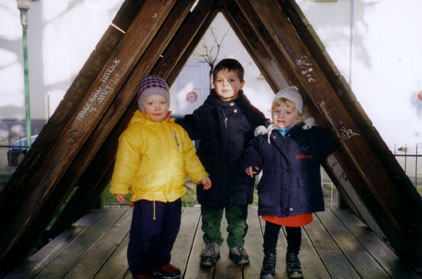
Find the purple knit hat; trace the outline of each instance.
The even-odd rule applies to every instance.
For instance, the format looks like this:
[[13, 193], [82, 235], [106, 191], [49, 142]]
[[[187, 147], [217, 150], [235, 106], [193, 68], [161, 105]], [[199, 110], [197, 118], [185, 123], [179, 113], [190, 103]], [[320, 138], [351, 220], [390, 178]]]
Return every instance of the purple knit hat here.
[[144, 100], [148, 97], [152, 95], [159, 95], [165, 98], [170, 105], [169, 94], [169, 89], [168, 85], [161, 77], [157, 76], [147, 76], [147, 77], [143, 79], [140, 83], [138, 87], [138, 106], [139, 110], [143, 112], [143, 108], [142, 104]]

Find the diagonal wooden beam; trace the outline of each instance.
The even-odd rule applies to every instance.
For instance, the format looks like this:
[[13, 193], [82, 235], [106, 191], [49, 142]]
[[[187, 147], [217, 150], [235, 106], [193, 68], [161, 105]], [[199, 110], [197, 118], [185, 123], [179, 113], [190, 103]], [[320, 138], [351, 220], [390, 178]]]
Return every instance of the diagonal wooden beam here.
[[[189, 12], [194, 0], [181, 0], [176, 3], [159, 30], [144, 53], [126, 82], [115, 98], [112, 105], [105, 114], [103, 118], [95, 128], [76, 158], [67, 171], [56, 188], [55, 196], [50, 198], [52, 208], [54, 203], [56, 211], [63, 202], [59, 197], [66, 197], [70, 190], [69, 185], [76, 185], [81, 176], [86, 173], [89, 176], [103, 168], [107, 169], [113, 160], [107, 160], [103, 159], [97, 160], [93, 166], [91, 162], [109, 136], [124, 113], [129, 109], [132, 114], [134, 110], [130, 105], [135, 99], [138, 84], [140, 79], [148, 74], [171, 40]], [[89, 178], [90, 184], [85, 183], [79, 186], [72, 198], [61, 213], [50, 230], [48, 235], [48, 239], [54, 237], [71, 224], [75, 219], [81, 215], [81, 210], [86, 207], [81, 205], [88, 202], [86, 193], [90, 191], [96, 192], [96, 189], [92, 187], [92, 182]], [[107, 149], [106, 153], [113, 153], [112, 149]], [[99, 153], [100, 158], [105, 156]], [[126, 127], [127, 123], [123, 126]], [[103, 185], [97, 187], [103, 187]]]
[[178, 75], [199, 41], [203, 36], [205, 32], [216, 15], [216, 11], [214, 10], [215, 0], [211, 0], [209, 1], [199, 1], [192, 14], [186, 20], [167, 49], [163, 53], [162, 58], [153, 69], [153, 73], [162, 77], [170, 84], [172, 84]]
[[243, 12], [234, 0], [219, 0], [223, 8], [222, 11], [225, 17], [228, 21], [245, 48], [258, 67], [273, 90], [275, 92], [296, 82], [296, 77], [289, 72], [284, 65], [280, 64], [283, 62], [277, 60], [277, 56], [282, 55], [269, 37], [268, 32], [263, 27], [255, 12], [252, 10], [251, 6], [246, 3], [241, 7], [248, 10]]
[[[171, 71], [164, 70], [163, 76], [167, 76], [167, 81], [169, 84], [173, 84], [177, 77], [180, 73], [189, 58], [192, 54], [201, 39], [207, 30], [217, 14], [217, 10], [213, 9], [206, 16], [202, 18], [205, 20], [201, 24], [199, 29], [193, 29], [197, 32], [193, 35], [193, 39], [186, 44], [186, 47], [183, 52], [177, 54], [177, 63], [175, 63]], [[154, 73], [159, 73], [163, 71], [161, 64], [160, 63], [160, 67], [154, 69]], [[167, 49], [167, 56], [172, 53], [171, 49]], [[204, 1], [198, 3], [204, 3], [211, 4], [214, 2], [208, 2]], [[192, 28], [187, 28], [186, 32], [187, 31]]]
[[[291, 84], [299, 85], [300, 82], [287, 61], [264, 25], [257, 15], [248, 1], [239, 1], [242, 8], [238, 7], [236, 1], [230, 0], [224, 0], [226, 11], [235, 23], [234, 26], [239, 25], [239, 33], [244, 33], [243, 35], [249, 43], [259, 41], [264, 45], [264, 49], [268, 52], [266, 60], [262, 55], [255, 60], [262, 61], [270, 60], [271, 66], [264, 67], [264, 73], [268, 76], [270, 81], [280, 79], [279, 74], [287, 76], [287, 81]], [[344, 198], [357, 215], [364, 219], [370, 227], [381, 235], [379, 228], [373, 218], [368, 212], [366, 208], [362, 207], [362, 201], [351, 198], [356, 196], [355, 191], [346, 176], [344, 170], [340, 168], [337, 159], [333, 157], [330, 164], [324, 163], [324, 168], [333, 168], [337, 171], [327, 170], [333, 181], [336, 181], [338, 187]], [[307, 109], [309, 113], [321, 123], [326, 122], [323, 116], [319, 113], [317, 109], [307, 96], [304, 96], [305, 102], [308, 104]], [[251, 51], [251, 56], [255, 55], [256, 51]], [[360, 178], [356, 176], [355, 185], [359, 179]], [[353, 173], [348, 173], [348, 176], [353, 176]], [[258, 48], [255, 44], [252, 49]], [[245, 25], [248, 28], [240, 28]], [[278, 86], [276, 90], [280, 89]], [[251, 38], [249, 41], [247, 38]]]
[[[279, 0], [279, 2], [298, 34], [318, 64], [345, 107], [355, 120], [360, 130], [364, 131], [362, 136], [364, 136], [376, 154], [378, 149], [383, 149], [383, 153], [390, 153], [378, 133], [373, 133], [369, 127], [373, 127], [371, 122], [354, 95], [351, 89], [330, 57], [316, 33], [295, 1], [287, 0]], [[337, 180], [337, 185], [342, 185], [338, 189], [342, 198], [355, 214], [365, 221], [370, 228], [381, 237], [385, 237], [372, 215], [368, 210], [365, 204], [374, 204], [372, 211], [377, 216], [382, 210], [381, 206], [376, 206], [373, 195], [367, 190], [364, 182], [356, 183], [360, 178], [350, 171], [346, 176], [337, 158], [333, 156], [329, 161], [323, 163], [327, 173], [332, 173], [333, 180]], [[400, 180], [408, 179], [398, 164], [393, 167], [387, 168], [389, 172], [394, 173], [393, 177], [400, 177]], [[359, 194], [365, 200], [364, 204], [355, 189], [366, 189]], [[355, 188], [346, 177], [353, 177]], [[382, 160], [383, 163], [390, 161], [388, 156], [380, 155], [387, 160]], [[342, 159], [343, 166], [347, 162]], [[342, 155], [338, 155], [339, 158], [346, 157]], [[351, 168], [344, 166], [345, 170]], [[398, 162], [393, 158], [396, 164]], [[406, 179], [402, 179], [404, 175]]]
[[[265, 6], [259, 1], [249, 1], [272, 37], [300, 82], [299, 86], [318, 110], [321, 115], [328, 121], [341, 140], [342, 147], [348, 156], [347, 160], [353, 165], [353, 170], [349, 168], [348, 171], [357, 173], [374, 198], [376, 205], [366, 204], [371, 213], [378, 213], [374, 216], [382, 230], [402, 258], [415, 265], [421, 265], [422, 261], [422, 203], [420, 197], [416, 198], [416, 189], [411, 190], [405, 182], [399, 186], [382, 165], [382, 159], [375, 154], [359, 127], [346, 109], [321, 69], [289, 21], [278, 1], [267, 1]], [[376, 207], [382, 208], [382, 212], [371, 210]], [[405, 194], [400, 187], [406, 187]], [[239, 0], [238, 3], [246, 1]]]
[[[110, 112], [109, 117], [105, 116], [103, 121], [104, 125], [97, 127], [92, 136], [92, 144], [86, 144], [80, 154], [89, 153], [96, 146], [102, 144], [96, 140], [100, 137], [106, 139], [100, 150], [96, 153], [96, 157], [92, 160], [88, 167], [83, 167], [83, 174], [78, 183], [78, 188], [72, 198], [47, 234], [46, 238], [54, 237], [92, 207], [93, 203], [98, 199], [108, 182], [107, 178], [111, 175], [113, 167], [114, 158], [117, 147], [117, 139], [125, 128], [137, 107], [136, 99], [134, 96], [140, 78], [150, 73], [155, 64], [160, 65], [165, 63], [165, 67], [161, 67], [162, 71], [153, 73], [166, 76], [171, 72], [175, 64], [179, 63], [180, 59], [173, 56], [171, 64], [166, 54], [169, 50], [182, 49], [186, 49], [191, 39], [190, 32], [194, 32], [201, 27], [202, 22], [208, 18], [208, 15], [212, 8], [212, 2], [208, 1], [205, 5], [200, 3], [196, 7], [192, 13], [188, 13], [193, 1], [178, 1], [165, 23], [152, 42], [138, 64], [119, 94], [122, 98], [126, 94], [131, 94], [131, 97], [123, 98], [131, 101], [130, 105], [125, 106], [122, 101], [118, 101], [120, 107]], [[69, 178], [62, 183], [69, 183], [71, 178], [75, 176], [80, 177], [76, 173], [81, 167], [79, 163], [85, 160], [83, 158], [74, 161], [80, 162], [74, 166], [74, 171], [68, 174]], [[104, 130], [109, 130], [110, 126], [115, 128], [109, 133], [104, 134]], [[183, 51], [176, 52], [179, 56], [183, 54]], [[120, 122], [113, 124], [116, 118]], [[173, 39], [169, 45], [170, 39]]]
[[117, 29], [126, 32], [135, 17], [145, 1], [131, 0], [126, 0], [113, 20], [113, 25], [108, 28], [103, 36], [75, 79], [53, 115], [40, 133], [23, 161], [18, 167], [14, 174], [0, 194], [0, 212], [10, 209], [7, 198], [8, 197], [21, 194], [21, 189], [15, 185], [24, 185], [34, 172], [40, 171], [40, 165], [39, 161], [44, 159], [40, 154], [46, 154], [50, 149], [60, 135], [64, 126], [71, 118], [86, 93], [92, 85], [101, 70], [104, 66], [115, 47], [123, 37], [123, 33]]
[[[159, 28], [174, 5], [176, 1], [159, 1], [147, 0], [143, 5], [140, 12], [129, 28], [124, 37], [115, 48], [87, 93], [69, 121], [62, 130], [60, 135], [43, 158], [38, 160], [39, 166], [38, 171], [31, 174], [28, 180], [15, 187], [20, 187], [20, 192], [13, 196], [6, 196], [6, 200], [13, 201], [20, 200], [19, 204], [12, 204], [7, 212], [2, 212], [0, 219], [8, 227], [0, 232], [0, 268], [10, 268], [9, 264], [13, 259], [7, 256], [20, 239], [41, 210], [64, 173], [76, 156], [94, 128], [108, 109], [114, 97], [120, 88]], [[22, 208], [21, 203], [26, 205]]]

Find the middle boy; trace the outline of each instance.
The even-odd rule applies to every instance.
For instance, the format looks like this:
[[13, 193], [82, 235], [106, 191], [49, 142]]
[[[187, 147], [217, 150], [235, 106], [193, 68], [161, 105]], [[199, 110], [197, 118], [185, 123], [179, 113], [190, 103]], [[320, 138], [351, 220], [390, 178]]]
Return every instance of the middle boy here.
[[205, 191], [201, 185], [197, 185], [197, 197], [201, 207], [204, 248], [200, 255], [201, 259], [200, 264], [204, 266], [213, 266], [220, 257], [220, 247], [223, 242], [220, 229], [224, 209], [227, 222], [227, 243], [230, 249], [229, 256], [235, 263], [241, 265], [249, 263], [249, 258], [244, 248], [244, 238], [247, 232], [248, 226], [246, 222], [248, 211], [248, 206], [253, 200], [254, 181], [241, 169], [241, 155], [257, 126], [265, 124], [265, 115], [252, 105], [242, 91], [244, 84], [244, 70], [241, 64], [235, 59], [224, 59], [218, 63], [213, 71], [213, 88], [203, 104], [190, 115], [186, 115], [183, 119], [177, 119], [176, 122], [185, 128], [192, 140], [200, 140], [197, 153], [206, 170], [210, 175], [213, 186], [210, 190]]

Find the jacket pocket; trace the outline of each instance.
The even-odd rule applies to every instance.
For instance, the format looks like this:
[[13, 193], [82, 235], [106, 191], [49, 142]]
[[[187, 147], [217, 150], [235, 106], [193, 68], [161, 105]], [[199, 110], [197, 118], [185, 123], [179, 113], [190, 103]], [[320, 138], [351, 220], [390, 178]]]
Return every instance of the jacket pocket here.
[[268, 184], [269, 180], [267, 176], [265, 175], [263, 175], [260, 180], [257, 187], [258, 195], [259, 206], [261, 206], [267, 208], [272, 206], [272, 192], [270, 188], [270, 185], [272, 184]]
[[306, 208], [311, 208], [313, 203], [312, 199], [316, 200], [320, 199], [321, 191], [320, 192], [321, 184], [319, 176], [320, 175], [308, 175], [310, 176], [306, 176], [298, 177], [297, 180], [298, 187], [297, 188], [297, 195], [298, 201], [300, 205], [305, 207]]
[[272, 205], [272, 195], [270, 191], [258, 191], [258, 196], [259, 206], [265, 208], [270, 208]]

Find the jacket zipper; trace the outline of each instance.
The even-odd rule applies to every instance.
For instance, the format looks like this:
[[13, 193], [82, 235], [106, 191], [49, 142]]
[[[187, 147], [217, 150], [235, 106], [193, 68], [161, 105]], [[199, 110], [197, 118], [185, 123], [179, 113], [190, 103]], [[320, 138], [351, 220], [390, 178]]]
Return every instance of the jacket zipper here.
[[226, 115], [225, 110], [224, 112], [224, 107], [222, 110], [224, 117], [224, 123], [226, 128], [227, 128], [228, 118]]
[[174, 136], [177, 149], [178, 152], [179, 149], [179, 144], [176, 132], [174, 129], [173, 132]]

